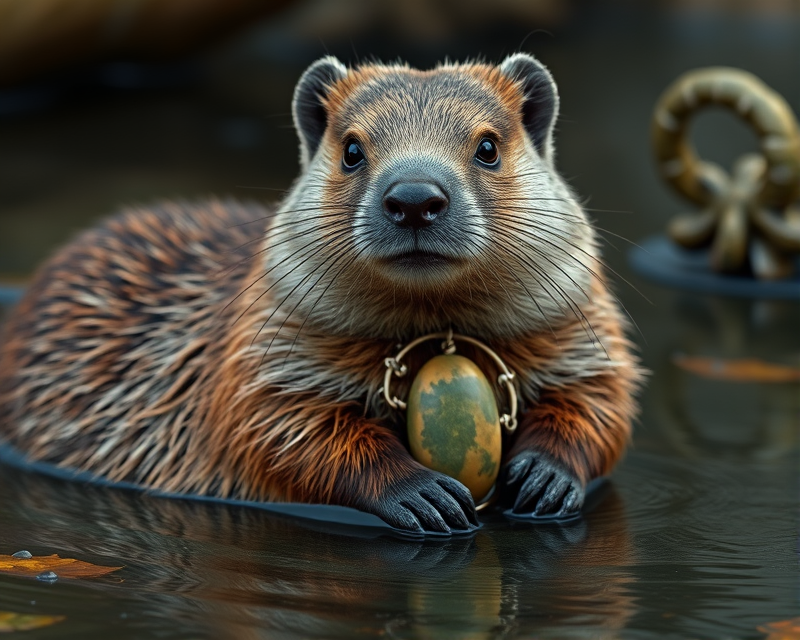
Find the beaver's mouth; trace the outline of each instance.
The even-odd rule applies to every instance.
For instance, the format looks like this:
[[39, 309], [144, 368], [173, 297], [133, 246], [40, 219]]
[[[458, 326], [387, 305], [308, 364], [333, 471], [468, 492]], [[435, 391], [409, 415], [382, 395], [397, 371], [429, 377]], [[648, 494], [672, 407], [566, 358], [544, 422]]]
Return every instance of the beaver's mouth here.
[[383, 259], [384, 262], [392, 266], [404, 269], [435, 268], [446, 267], [457, 261], [453, 258], [439, 253], [420, 250], [413, 250], [394, 254]]

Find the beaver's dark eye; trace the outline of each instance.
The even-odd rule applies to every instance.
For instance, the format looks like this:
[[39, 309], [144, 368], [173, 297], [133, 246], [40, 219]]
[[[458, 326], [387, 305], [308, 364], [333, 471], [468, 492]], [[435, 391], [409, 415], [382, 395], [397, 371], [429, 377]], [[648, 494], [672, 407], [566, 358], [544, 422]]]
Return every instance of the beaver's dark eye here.
[[488, 138], [483, 138], [479, 143], [474, 157], [481, 163], [487, 166], [495, 166], [499, 161], [499, 152], [494, 141]]
[[350, 170], [354, 169], [366, 160], [363, 151], [358, 143], [353, 140], [349, 140], [344, 144], [343, 160], [343, 164], [346, 169]]

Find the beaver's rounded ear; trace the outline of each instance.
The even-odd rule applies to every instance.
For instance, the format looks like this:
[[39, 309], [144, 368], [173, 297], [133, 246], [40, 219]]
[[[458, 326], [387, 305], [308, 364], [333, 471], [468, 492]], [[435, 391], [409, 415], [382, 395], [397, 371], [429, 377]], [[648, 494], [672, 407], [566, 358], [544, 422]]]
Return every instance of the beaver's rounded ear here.
[[333, 84], [347, 75], [347, 68], [336, 58], [329, 55], [315, 62], [303, 73], [295, 89], [292, 105], [294, 123], [300, 139], [301, 166], [304, 171], [316, 152], [327, 125], [327, 115], [323, 102], [324, 98]]
[[550, 73], [544, 65], [528, 54], [519, 53], [506, 58], [499, 68], [504, 75], [518, 82], [524, 94], [522, 113], [523, 124], [539, 154], [550, 162], [553, 158], [553, 133], [559, 109], [559, 99], [556, 85]]

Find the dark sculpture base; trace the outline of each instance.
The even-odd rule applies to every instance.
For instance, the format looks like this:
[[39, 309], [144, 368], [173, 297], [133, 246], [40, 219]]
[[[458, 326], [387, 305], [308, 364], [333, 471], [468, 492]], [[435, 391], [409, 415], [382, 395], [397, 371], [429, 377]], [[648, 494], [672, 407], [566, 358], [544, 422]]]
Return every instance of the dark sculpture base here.
[[659, 284], [691, 291], [739, 297], [800, 300], [800, 258], [796, 274], [791, 278], [778, 281], [762, 281], [746, 275], [739, 276], [723, 275], [714, 272], [711, 268], [707, 250], [691, 251], [683, 249], [676, 245], [665, 235], [647, 237], [628, 253], [630, 266], [641, 275]]

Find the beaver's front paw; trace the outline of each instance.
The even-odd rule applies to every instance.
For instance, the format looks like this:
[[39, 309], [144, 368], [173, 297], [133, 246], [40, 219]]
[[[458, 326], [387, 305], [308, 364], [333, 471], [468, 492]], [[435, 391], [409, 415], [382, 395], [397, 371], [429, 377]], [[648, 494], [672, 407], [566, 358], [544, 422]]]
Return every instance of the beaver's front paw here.
[[448, 534], [472, 531], [479, 526], [473, 500], [469, 491], [459, 482], [443, 474], [420, 467], [410, 475], [393, 482], [385, 488], [378, 498], [361, 508], [377, 515], [388, 524], [398, 529], [415, 533], [431, 532]]
[[584, 502], [585, 488], [579, 479], [563, 465], [545, 454], [534, 451], [523, 451], [512, 459], [505, 468], [505, 487], [504, 492], [509, 503], [516, 496], [510, 515], [529, 517], [558, 518], [567, 518], [577, 515]]

